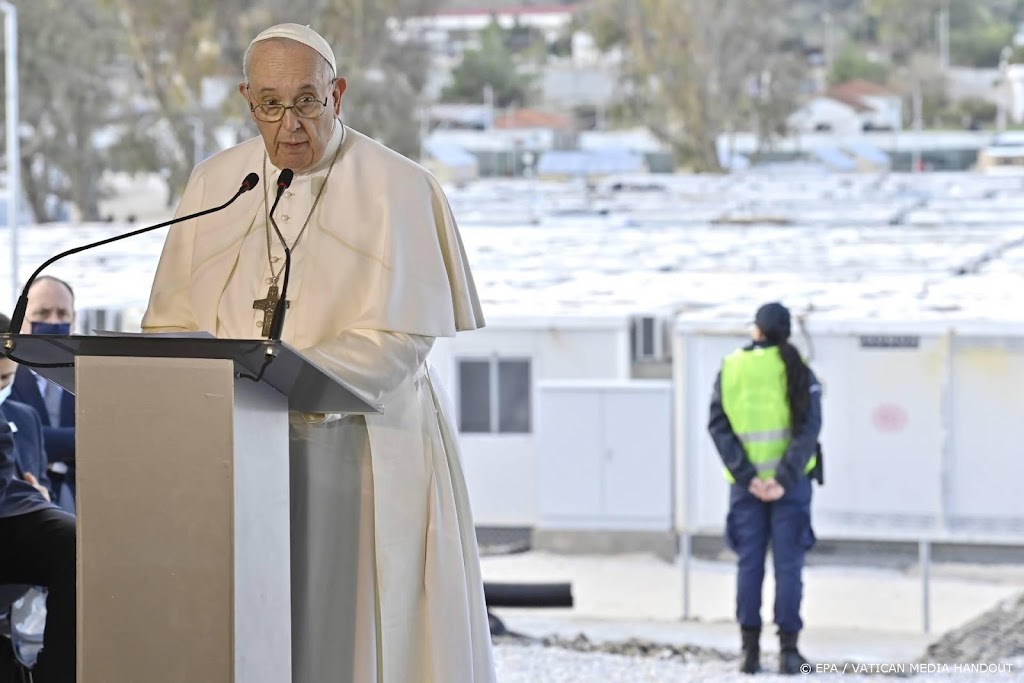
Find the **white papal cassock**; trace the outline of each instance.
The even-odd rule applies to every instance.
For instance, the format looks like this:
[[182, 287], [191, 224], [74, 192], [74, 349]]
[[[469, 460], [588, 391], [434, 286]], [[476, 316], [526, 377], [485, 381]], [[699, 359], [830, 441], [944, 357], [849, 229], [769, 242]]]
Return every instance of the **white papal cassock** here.
[[[424, 362], [435, 338], [481, 327], [485, 324], [458, 231], [439, 183], [420, 166], [349, 128], [344, 134], [340, 121], [318, 167], [296, 178], [273, 214], [290, 245], [300, 233], [340, 143], [342, 148], [327, 185], [293, 253], [284, 340], [358, 389], [366, 398], [384, 405], [382, 416], [291, 415], [293, 682], [380, 681], [399, 683], [451, 683], [495, 680], [477, 547], [450, 403]], [[263, 316], [252, 304], [267, 295], [268, 280], [283, 267], [283, 250], [274, 235], [268, 258], [263, 187], [243, 195], [228, 209], [171, 228], [161, 257], [143, 324], [145, 331], [205, 330], [224, 338], [259, 338]], [[224, 203], [251, 170], [266, 178], [272, 203], [279, 171], [264, 159], [263, 139], [255, 138], [205, 160], [193, 171], [177, 211], [181, 216]]]

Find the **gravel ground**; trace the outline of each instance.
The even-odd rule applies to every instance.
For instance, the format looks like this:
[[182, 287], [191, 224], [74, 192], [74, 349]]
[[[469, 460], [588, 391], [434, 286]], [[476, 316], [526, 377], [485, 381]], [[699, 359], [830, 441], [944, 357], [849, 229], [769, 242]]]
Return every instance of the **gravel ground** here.
[[[561, 623], [553, 613], [532, 623], [521, 615], [510, 615], [509, 627], [515, 631], [517, 616], [525, 634], [512, 633], [494, 638], [498, 683], [630, 683], [700, 681], [751, 683], [793, 681], [773, 672], [778, 662], [773, 642], [763, 643], [761, 662], [766, 671], [755, 678], [738, 673], [738, 641], [713, 618], [703, 630], [697, 621], [686, 628], [658, 630], [657, 625], [671, 623], [648, 604], [651, 594], [662, 594], [670, 582], [657, 572], [664, 567], [619, 559], [617, 564], [601, 557], [600, 564], [586, 558], [520, 558], [492, 560], [489, 568], [494, 576], [505, 577], [498, 568], [515, 577], [555, 576], [572, 581], [579, 600], [574, 618]], [[822, 681], [884, 681], [892, 683], [905, 679], [910, 683], [1024, 681], [1024, 598], [1017, 575], [958, 566], [944, 599], [957, 598], [956, 610], [947, 609], [945, 631], [930, 641], [914, 637], [914, 644], [879, 642], [888, 627], [895, 635], [908, 625], [900, 610], [876, 610], [875, 619], [867, 622], [871, 609], [862, 611], [860, 622], [849, 620], [854, 604], [836, 597], [876, 590], [871, 599], [887, 596], [886, 607], [906, 598], [906, 588], [885, 574], [873, 582], [875, 575], [846, 577], [822, 592], [817, 622], [834, 630], [807, 654], [829, 652], [828, 657], [857, 659], [853, 661], [816, 661], [810, 673]], [[618, 603], [609, 603], [607, 595], [617, 576], [640, 576], [644, 589], [621, 597]], [[974, 581], [1003, 588], [1000, 603], [978, 615], [985, 593], [965, 594]], [[623, 615], [635, 620], [638, 625], [650, 620], [651, 629], [623, 627]], [[605, 618], [612, 628], [597, 628], [583, 616], [599, 623]], [[896, 659], [888, 663], [878, 656], [889, 650]], [[715, 580], [717, 564], [705, 573]]]
[[[975, 661], [993, 661], [1000, 658], [1024, 656], [1024, 593], [1016, 598], [1004, 601], [959, 628], [947, 632], [927, 649], [925, 660], [940, 662]], [[1024, 680], [1024, 670], [1020, 674]]]
[[[495, 657], [499, 683], [677, 683], [683, 681], [713, 681], [745, 683], [773, 683], [792, 682], [795, 678], [764, 672], [754, 678], [737, 673], [737, 661], [731, 657], [727, 660], [714, 655], [703, 657], [695, 655], [683, 658], [664, 653], [649, 656], [632, 656], [600, 651], [581, 651], [556, 645], [526, 644], [506, 639], [497, 639], [495, 645]], [[864, 681], [892, 681], [911, 676], [914, 683], [950, 682], [981, 683], [1024, 680], [1024, 657], [1000, 662], [970, 662], [975, 671], [963, 670], [962, 665], [933, 663], [931, 672], [912, 674], [912, 664], [902, 664], [902, 675], [897, 664], [889, 665], [890, 673], [884, 673], [885, 665], [875, 665], [875, 672], [869, 672], [866, 665], [847, 664], [847, 673], [840, 673], [844, 664], [836, 663], [836, 673], [828, 672], [828, 665], [820, 665], [814, 680], [853, 683]], [[768, 667], [774, 663], [772, 656], [763, 655], [762, 666]], [[925, 672], [928, 665], [920, 665]]]
[[[794, 680], [770, 672], [775, 663], [774, 653], [762, 653], [762, 665], [768, 670], [754, 679], [737, 672], [737, 653], [710, 648], [665, 645], [636, 640], [617, 643], [594, 643], [582, 635], [571, 640], [553, 637], [538, 639], [515, 635], [494, 638], [499, 683], [632, 683], [694, 681], [742, 681], [746, 683]], [[891, 681], [908, 677], [915, 683], [946, 681], [977, 683], [1001, 681], [1024, 681], [1024, 595], [1003, 602], [959, 628], [942, 634], [916, 662], [873, 663], [839, 662], [815, 663], [809, 672], [819, 681]]]

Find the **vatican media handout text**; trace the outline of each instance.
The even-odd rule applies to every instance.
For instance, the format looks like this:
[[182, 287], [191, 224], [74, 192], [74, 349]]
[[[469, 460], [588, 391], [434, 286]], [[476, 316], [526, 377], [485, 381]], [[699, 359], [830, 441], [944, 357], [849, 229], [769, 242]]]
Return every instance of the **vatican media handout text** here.
[[1006, 674], [1015, 672], [1015, 666], [1011, 663], [849, 663], [839, 664], [817, 663], [813, 665], [805, 664], [801, 667], [801, 673], [868, 674], [911, 674], [934, 673], [963, 674], [969, 673], [980, 674], [988, 673], [997, 674]]

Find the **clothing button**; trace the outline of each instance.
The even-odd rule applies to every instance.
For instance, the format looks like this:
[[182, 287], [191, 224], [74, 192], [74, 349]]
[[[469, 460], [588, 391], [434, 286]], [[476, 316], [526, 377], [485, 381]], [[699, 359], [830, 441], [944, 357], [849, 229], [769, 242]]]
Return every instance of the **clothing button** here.
[[288, 219], [291, 218], [287, 215], [283, 215], [282, 214], [281, 219], [286, 222], [290, 220]]
[[290, 198], [294, 196], [292, 195], [295, 194], [291, 191], [289, 190], [285, 192], [285, 196], [286, 198]]

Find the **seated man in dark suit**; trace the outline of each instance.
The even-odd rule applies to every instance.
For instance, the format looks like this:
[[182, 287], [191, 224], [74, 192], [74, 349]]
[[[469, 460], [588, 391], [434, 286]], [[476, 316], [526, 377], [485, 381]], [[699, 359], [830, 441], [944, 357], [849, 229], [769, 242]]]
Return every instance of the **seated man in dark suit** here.
[[[0, 583], [38, 585], [47, 587], [47, 613], [43, 647], [33, 673], [36, 683], [66, 683], [76, 681], [76, 558], [75, 517], [60, 509], [50, 502], [48, 492], [40, 478], [45, 472], [45, 455], [40, 447], [41, 430], [38, 420], [28, 408], [7, 400], [16, 367], [10, 359], [0, 358], [0, 458]], [[25, 426], [18, 425], [19, 442], [26, 455], [24, 468], [16, 453], [15, 436], [11, 426], [16, 418]]]
[[14, 363], [0, 355], [0, 388], [0, 408], [0, 419], [7, 422], [12, 431], [16, 462], [21, 477], [36, 488], [49, 502], [53, 502], [55, 498], [48, 472], [48, 461], [44, 447], [44, 441], [42, 425], [37, 413], [30, 407], [5, 396], [9, 391], [4, 385], [8, 377], [14, 374], [8, 366]]
[[[50, 465], [50, 475], [56, 503], [69, 512], [74, 512], [75, 405], [73, 395], [26, 368], [17, 374], [12, 395], [14, 400], [32, 407], [38, 414], [43, 425], [45, 448]], [[28, 292], [28, 304], [21, 334], [69, 334], [74, 320], [74, 292], [67, 283], [55, 277], [44, 275], [34, 281]], [[0, 331], [8, 331], [9, 319], [0, 327]]]
[[[36, 411], [13, 398], [13, 387], [17, 375], [18, 365], [10, 359], [0, 356], [0, 419], [8, 421], [13, 433], [16, 460], [23, 478], [38, 489], [51, 502], [56, 502], [56, 493], [51, 484], [48, 469], [48, 457], [46, 452], [42, 423]], [[9, 329], [10, 319], [0, 312], [0, 332]], [[21, 371], [28, 374], [26, 370]]]

